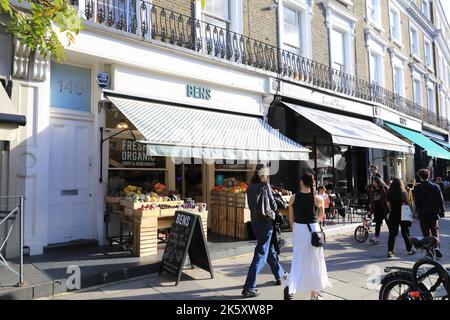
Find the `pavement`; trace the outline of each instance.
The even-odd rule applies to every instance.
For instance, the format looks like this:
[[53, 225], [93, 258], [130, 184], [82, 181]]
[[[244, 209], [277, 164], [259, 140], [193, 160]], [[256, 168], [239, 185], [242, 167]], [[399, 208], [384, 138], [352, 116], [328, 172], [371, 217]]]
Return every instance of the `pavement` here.
[[[66, 293], [44, 299], [65, 300], [198, 300], [231, 300], [242, 299], [241, 294], [242, 288], [253, 254], [249, 253], [212, 261], [215, 276], [212, 280], [209, 273], [200, 269], [185, 269], [178, 287], [176, 286], [174, 277], [164, 273], [160, 276], [156, 274], [144, 276], [114, 283], [89, 288], [70, 293]], [[406, 251], [402, 236], [398, 235], [395, 248], [396, 256], [392, 258], [387, 258], [387, 245], [388, 231], [384, 225], [380, 238], [380, 244], [374, 245], [368, 241], [362, 244], [357, 243], [353, 237], [353, 232], [349, 230], [344, 234], [330, 234], [324, 251], [327, 265], [328, 273], [332, 286], [323, 290], [322, 294], [326, 300], [378, 300], [379, 282], [384, 273], [384, 266], [410, 266], [422, 256], [421, 251], [412, 256], [406, 255]], [[261, 291], [261, 296], [247, 300], [281, 300], [283, 296], [283, 286], [276, 286], [268, 265], [257, 278], [258, 287]], [[450, 215], [448, 211], [445, 219], [440, 219], [441, 250], [445, 256], [440, 260], [446, 267], [450, 267]], [[289, 271], [292, 255], [292, 248], [288, 246], [282, 249], [280, 259], [285, 270]], [[414, 221], [411, 230], [411, 236], [421, 236], [418, 221]], [[294, 300], [308, 300], [309, 294], [299, 292], [295, 295]]]

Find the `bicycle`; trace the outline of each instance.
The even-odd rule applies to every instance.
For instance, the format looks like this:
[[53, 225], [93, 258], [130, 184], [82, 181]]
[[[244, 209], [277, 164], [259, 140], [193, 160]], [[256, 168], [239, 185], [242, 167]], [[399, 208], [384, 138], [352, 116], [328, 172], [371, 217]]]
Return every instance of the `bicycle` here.
[[391, 267], [386, 267], [384, 271], [388, 273], [382, 280], [379, 296], [379, 300], [448, 300], [448, 295], [450, 283], [449, 271], [437, 261], [435, 251], [438, 247], [438, 239], [435, 237], [429, 237], [423, 238], [419, 237], [410, 239], [411, 244], [417, 249], [426, 252], [426, 256], [417, 261], [412, 268], [400, 267], [395, 266]]
[[367, 214], [363, 216], [362, 220], [362, 224], [356, 227], [354, 234], [355, 240], [359, 243], [364, 243], [368, 238], [371, 231], [371, 226], [372, 222], [369, 218]]

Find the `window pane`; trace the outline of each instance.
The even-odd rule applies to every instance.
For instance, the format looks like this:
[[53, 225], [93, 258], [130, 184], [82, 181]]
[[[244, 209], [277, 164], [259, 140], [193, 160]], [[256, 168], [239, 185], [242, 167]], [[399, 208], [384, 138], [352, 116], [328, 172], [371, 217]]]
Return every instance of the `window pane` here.
[[415, 96], [414, 102], [418, 103], [419, 105], [421, 102], [421, 86], [420, 81], [415, 79], [414, 82], [414, 98]]
[[287, 7], [284, 7], [284, 42], [290, 46], [297, 48], [301, 47], [300, 46], [300, 38], [298, 12]]
[[427, 90], [428, 105], [428, 109], [433, 112], [435, 112], [434, 95], [433, 90], [429, 88]]
[[333, 29], [331, 33], [332, 53], [332, 58], [333, 64], [345, 65], [345, 59], [344, 38], [344, 34], [341, 32], [337, 31]]
[[[213, 25], [219, 27], [223, 29], [228, 29], [228, 26], [229, 24], [221, 20], [205, 15], [204, 17], [204, 21]], [[220, 32], [220, 29], [218, 29], [218, 32]]]
[[205, 11], [211, 14], [221, 18], [225, 20], [229, 20], [229, 0], [207, 0], [206, 3], [205, 7]]

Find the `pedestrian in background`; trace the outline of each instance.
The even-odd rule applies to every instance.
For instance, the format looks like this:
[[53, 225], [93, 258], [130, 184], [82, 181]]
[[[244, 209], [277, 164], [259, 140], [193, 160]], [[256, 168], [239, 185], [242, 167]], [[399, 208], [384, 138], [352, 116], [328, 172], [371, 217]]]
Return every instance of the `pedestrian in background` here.
[[275, 214], [277, 207], [269, 182], [269, 169], [263, 164], [258, 164], [254, 173], [251, 179], [251, 183], [248, 187], [247, 192], [248, 203], [251, 214], [251, 224], [257, 241], [252, 262], [249, 269], [242, 293], [243, 297], [254, 297], [259, 295], [259, 291], [256, 288], [256, 277], [264, 267], [267, 261], [275, 278], [277, 285], [281, 285], [281, 282], [287, 275], [279, 262], [279, 258], [271, 243], [274, 226]]
[[414, 252], [410, 243], [409, 234], [409, 228], [411, 225], [411, 221], [402, 221], [402, 205], [410, 205], [408, 193], [403, 183], [399, 178], [395, 178], [392, 182], [387, 194], [387, 203], [390, 210], [389, 217], [389, 229], [388, 252], [388, 257], [392, 257], [395, 255], [394, 248], [395, 244], [395, 240], [398, 234], [399, 227], [401, 228], [401, 232], [406, 246], [407, 254], [411, 255], [415, 253]]
[[377, 176], [377, 177], [382, 178], [382, 176], [378, 171], [378, 166], [372, 164], [369, 166], [369, 170], [371, 173], [371, 179], [372, 179]]
[[329, 214], [330, 199], [329, 199], [328, 195], [324, 186], [319, 186], [318, 189], [318, 194], [323, 198], [324, 204], [324, 214], [320, 222], [322, 226], [325, 226], [326, 224], [327, 213]]
[[445, 189], [445, 185], [441, 177], [437, 177], [436, 179], [436, 183], [440, 188], [440, 190], [443, 196], [444, 196]]
[[370, 215], [374, 217], [373, 221], [376, 223], [375, 232], [375, 236], [369, 241], [375, 244], [379, 244], [379, 237], [383, 220], [385, 220], [389, 212], [386, 196], [387, 188], [382, 179], [378, 176], [374, 176], [372, 179], [372, 189], [370, 193]]
[[[438, 221], [440, 217], [444, 217], [445, 211], [443, 198], [439, 186], [433, 183], [428, 180], [430, 175], [429, 170], [425, 169], [420, 169], [418, 172], [418, 176], [421, 182], [415, 186], [414, 190], [415, 204], [418, 211], [421, 229], [422, 233], [424, 237], [435, 236], [439, 241], [439, 225]], [[438, 248], [435, 252], [438, 258], [442, 257], [442, 254]]]
[[300, 187], [300, 191], [291, 197], [289, 205], [289, 218], [290, 222], [293, 227], [293, 253], [290, 273], [286, 282], [286, 286], [284, 290], [284, 300], [292, 300], [294, 295], [297, 291], [304, 292], [310, 292], [310, 300], [322, 300], [323, 298], [318, 292], [331, 285], [328, 278], [324, 255], [323, 251], [323, 247], [314, 247], [311, 243], [311, 232], [320, 230], [319, 222], [324, 214], [324, 206], [322, 197], [315, 195], [314, 190], [314, 176], [310, 174], [304, 174], [301, 178]]

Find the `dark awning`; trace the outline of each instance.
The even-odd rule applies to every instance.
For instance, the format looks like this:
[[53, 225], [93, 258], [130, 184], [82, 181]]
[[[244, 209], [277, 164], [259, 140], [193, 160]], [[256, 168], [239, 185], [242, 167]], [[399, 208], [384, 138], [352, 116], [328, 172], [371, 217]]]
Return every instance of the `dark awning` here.
[[25, 126], [26, 124], [26, 117], [22, 115], [10, 114], [4, 113], [0, 113], [0, 124], [8, 124], [21, 126]]

